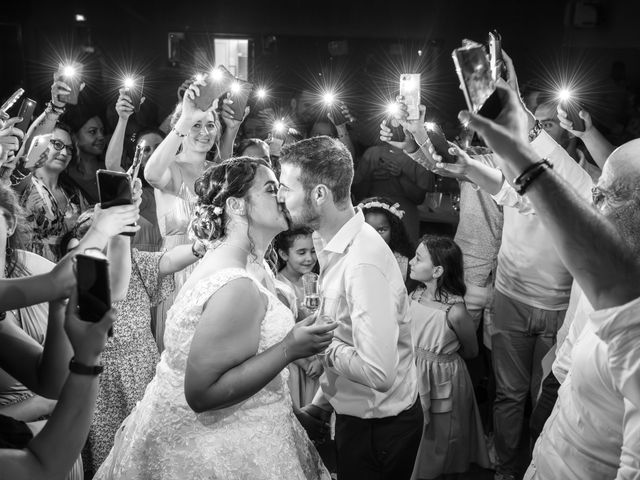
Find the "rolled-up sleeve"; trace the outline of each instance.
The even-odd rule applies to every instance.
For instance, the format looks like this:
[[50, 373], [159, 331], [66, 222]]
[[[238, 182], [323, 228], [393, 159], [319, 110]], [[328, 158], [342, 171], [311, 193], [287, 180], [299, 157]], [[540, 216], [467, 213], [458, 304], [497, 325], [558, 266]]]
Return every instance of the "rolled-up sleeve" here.
[[382, 392], [388, 391], [394, 383], [399, 361], [397, 346], [399, 333], [399, 328], [395, 320], [396, 314], [390, 285], [384, 274], [377, 266], [366, 264], [348, 269], [345, 275], [346, 299], [352, 322], [353, 346], [345, 343], [336, 338], [327, 350], [327, 367], [350, 380]]

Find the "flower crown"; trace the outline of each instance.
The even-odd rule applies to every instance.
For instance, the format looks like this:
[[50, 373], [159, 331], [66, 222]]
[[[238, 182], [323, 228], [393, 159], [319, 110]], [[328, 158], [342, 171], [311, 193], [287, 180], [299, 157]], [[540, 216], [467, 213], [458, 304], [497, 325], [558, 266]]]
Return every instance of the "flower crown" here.
[[401, 210], [398, 202], [392, 205], [385, 203], [377, 201], [371, 201], [366, 203], [361, 203], [357, 206], [362, 210], [370, 208], [379, 208], [387, 211], [394, 215], [401, 220], [405, 214], [404, 210]]

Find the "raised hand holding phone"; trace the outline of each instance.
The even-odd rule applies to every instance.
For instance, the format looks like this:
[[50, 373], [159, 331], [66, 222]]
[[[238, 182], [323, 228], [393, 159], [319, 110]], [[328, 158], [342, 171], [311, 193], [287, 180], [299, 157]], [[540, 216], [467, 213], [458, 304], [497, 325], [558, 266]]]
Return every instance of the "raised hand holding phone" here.
[[61, 63], [54, 77], [54, 86], [56, 82], [62, 82], [65, 88], [60, 89], [63, 90], [57, 94], [56, 100], [58, 103], [74, 105], [78, 104], [78, 96], [84, 85], [82, 81], [82, 76], [83, 66], [78, 63], [63, 64]]
[[582, 130], [574, 128], [575, 112], [570, 116], [569, 112], [565, 110], [564, 105], [560, 104], [557, 107], [557, 112], [560, 126], [575, 136], [579, 138], [583, 137], [585, 134], [593, 128], [593, 122], [591, 116], [587, 111], [581, 109], [576, 113], [582, 124]]
[[111, 298], [109, 268], [109, 263], [106, 257], [100, 250], [94, 249], [89, 249], [84, 252], [77, 254], [75, 258], [76, 262], [77, 289], [78, 299], [78, 315], [81, 320], [94, 323], [99, 322], [102, 318], [111, 308]]

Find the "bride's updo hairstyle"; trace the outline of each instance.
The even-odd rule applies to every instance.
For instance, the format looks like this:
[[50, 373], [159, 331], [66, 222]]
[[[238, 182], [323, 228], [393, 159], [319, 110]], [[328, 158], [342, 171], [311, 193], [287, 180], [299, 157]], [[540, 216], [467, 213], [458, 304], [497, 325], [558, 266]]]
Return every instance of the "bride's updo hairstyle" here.
[[198, 198], [191, 227], [196, 237], [203, 240], [215, 240], [225, 236], [228, 217], [225, 212], [226, 201], [229, 197], [244, 198], [252, 185], [259, 166], [269, 167], [265, 160], [248, 157], [237, 157], [225, 160], [208, 168], [205, 172], [195, 183], [195, 192]]

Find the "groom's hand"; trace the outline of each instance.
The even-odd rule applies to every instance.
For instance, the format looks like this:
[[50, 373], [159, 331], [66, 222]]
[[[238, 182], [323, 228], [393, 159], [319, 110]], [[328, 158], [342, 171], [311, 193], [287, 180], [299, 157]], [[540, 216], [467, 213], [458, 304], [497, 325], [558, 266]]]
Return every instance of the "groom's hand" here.
[[305, 429], [311, 440], [316, 441], [324, 440], [329, 430], [329, 421], [330, 413], [312, 404], [295, 411], [298, 420]]

